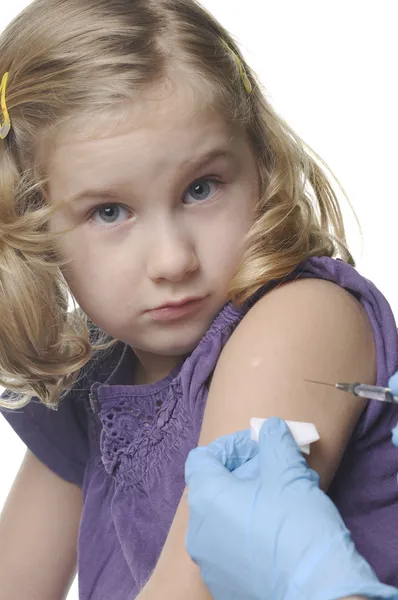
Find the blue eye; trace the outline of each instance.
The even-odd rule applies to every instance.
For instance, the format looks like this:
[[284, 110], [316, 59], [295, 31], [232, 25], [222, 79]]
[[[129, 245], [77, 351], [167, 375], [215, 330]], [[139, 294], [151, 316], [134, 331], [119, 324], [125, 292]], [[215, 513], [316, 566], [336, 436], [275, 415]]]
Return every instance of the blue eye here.
[[[207, 200], [216, 192], [218, 188], [221, 184], [221, 182], [211, 179], [199, 179], [192, 184], [188, 189], [187, 193], [185, 197], [185, 203], [189, 204], [196, 203]], [[216, 190], [212, 193], [212, 185], [216, 186]], [[189, 199], [189, 195], [191, 195], [191, 199]]]
[[91, 219], [98, 224], [114, 224], [125, 221], [130, 215], [129, 211], [124, 207], [118, 204], [109, 204], [96, 208], [91, 214]]

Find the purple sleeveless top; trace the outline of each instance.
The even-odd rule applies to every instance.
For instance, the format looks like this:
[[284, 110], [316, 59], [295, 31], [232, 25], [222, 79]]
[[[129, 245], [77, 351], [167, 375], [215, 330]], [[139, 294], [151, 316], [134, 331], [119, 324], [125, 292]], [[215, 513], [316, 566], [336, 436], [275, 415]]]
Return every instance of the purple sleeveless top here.
[[[65, 398], [56, 413], [35, 402], [17, 413], [6, 411], [4, 415], [27, 445], [41, 460], [62, 477], [83, 487], [84, 503], [79, 539], [78, 561], [80, 600], [133, 600], [144, 585], [156, 564], [184, 488], [184, 464], [188, 453], [198, 442], [207, 395], [207, 381], [225, 344], [240, 321], [256, 300], [273, 286], [268, 284], [239, 310], [227, 303], [197, 347], [182, 365], [161, 381], [147, 386], [134, 386], [130, 380], [134, 355], [129, 347], [119, 344], [109, 356], [91, 365], [75, 391]], [[383, 582], [398, 586], [398, 450], [391, 445], [391, 430], [398, 420], [398, 407], [370, 401], [359, 421], [331, 487], [330, 495], [338, 507], [360, 552], [371, 564]], [[377, 351], [377, 384], [384, 386], [398, 367], [398, 337], [393, 315], [387, 302], [375, 286], [342, 261], [328, 258], [311, 258], [286, 279], [308, 277], [329, 280], [351, 292], [363, 304], [373, 328]]]

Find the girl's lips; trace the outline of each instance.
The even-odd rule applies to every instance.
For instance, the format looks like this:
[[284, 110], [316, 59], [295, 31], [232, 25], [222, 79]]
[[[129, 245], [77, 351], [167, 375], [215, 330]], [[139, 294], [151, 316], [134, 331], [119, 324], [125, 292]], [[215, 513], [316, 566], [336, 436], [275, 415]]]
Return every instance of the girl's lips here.
[[147, 311], [147, 314], [155, 321], [167, 321], [176, 320], [192, 314], [200, 310], [203, 306], [206, 297], [193, 299], [174, 304], [166, 305]]

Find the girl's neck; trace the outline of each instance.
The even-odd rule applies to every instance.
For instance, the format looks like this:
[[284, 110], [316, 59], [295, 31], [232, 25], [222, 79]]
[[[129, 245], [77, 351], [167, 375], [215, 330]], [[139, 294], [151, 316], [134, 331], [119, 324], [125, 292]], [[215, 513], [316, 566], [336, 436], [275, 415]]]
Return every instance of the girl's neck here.
[[161, 356], [155, 355], [138, 350], [134, 350], [138, 360], [137, 359], [134, 371], [134, 385], [146, 385], [154, 383], [168, 376], [171, 371], [176, 367], [182, 364], [186, 357], [184, 356]]

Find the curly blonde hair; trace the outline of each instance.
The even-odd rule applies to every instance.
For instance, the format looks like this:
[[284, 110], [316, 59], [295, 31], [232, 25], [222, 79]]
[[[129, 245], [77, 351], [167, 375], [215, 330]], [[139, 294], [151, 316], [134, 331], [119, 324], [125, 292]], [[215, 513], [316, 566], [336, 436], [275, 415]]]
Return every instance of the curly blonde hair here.
[[[257, 159], [261, 188], [256, 219], [247, 237], [246, 251], [231, 284], [231, 299], [240, 304], [266, 282], [284, 277], [310, 256], [337, 256], [354, 264], [346, 245], [341, 211], [324, 163], [288, 126], [271, 107], [255, 74], [245, 62], [237, 45], [229, 33], [195, 0], [34, 0], [8, 27], [0, 38], [0, 73], [10, 72], [6, 99], [13, 129], [0, 146], [0, 383], [18, 395], [0, 402], [5, 407], [20, 407], [35, 396], [48, 406], [56, 406], [62, 391], [71, 386], [80, 370], [92, 357], [93, 349], [107, 347], [102, 335], [91, 335], [83, 314], [68, 310], [69, 292], [55, 248], [56, 244], [47, 227], [51, 211], [45, 200], [45, 159], [40, 151], [43, 141], [55, 135], [61, 125], [102, 112], [139, 98], [140, 90], [163, 79], [177, 66], [193, 73], [214, 106], [226, 120], [244, 128]], [[250, 94], [243, 84], [236, 55], [241, 60], [252, 87]]]

